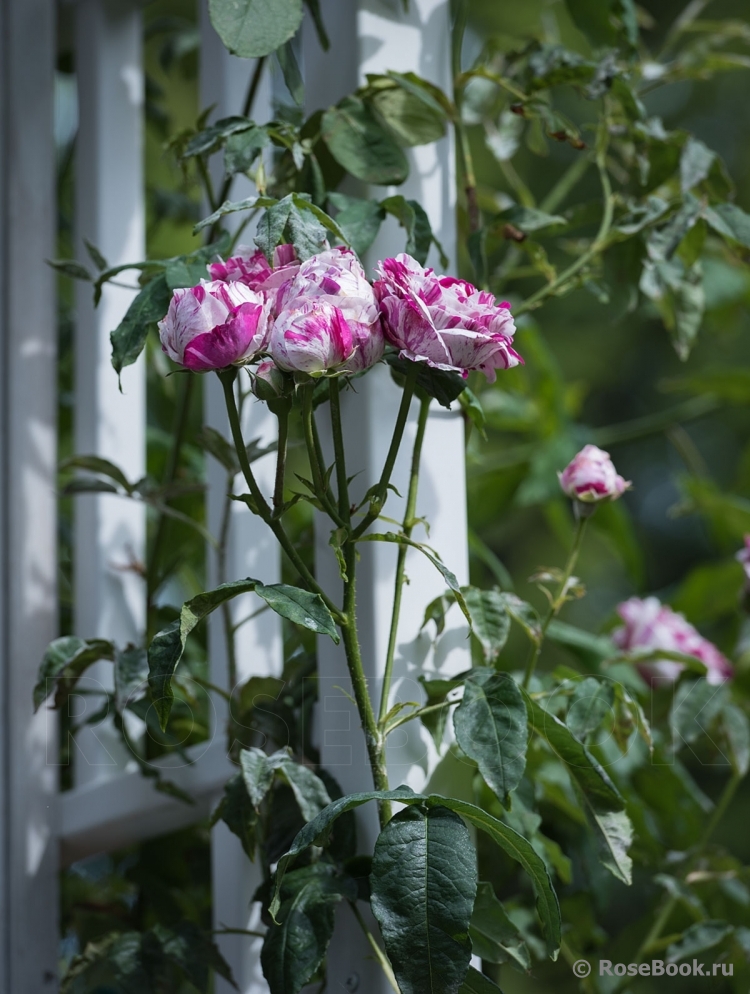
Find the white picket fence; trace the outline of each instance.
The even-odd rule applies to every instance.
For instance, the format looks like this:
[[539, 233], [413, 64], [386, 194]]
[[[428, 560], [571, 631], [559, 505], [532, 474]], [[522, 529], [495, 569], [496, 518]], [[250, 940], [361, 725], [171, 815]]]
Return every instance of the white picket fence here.
[[[191, 765], [175, 757], [164, 761], [169, 777], [197, 799], [194, 808], [155, 792], [119, 748], [105, 722], [86, 732], [77, 745], [74, 789], [58, 795], [57, 722], [49, 710], [31, 714], [31, 690], [45, 645], [57, 635], [56, 560], [56, 304], [54, 276], [43, 260], [55, 255], [53, 100], [57, 13], [51, 0], [5, 0], [0, 6], [0, 190], [2, 195], [0, 421], [2, 460], [0, 499], [2, 722], [0, 730], [0, 963], [1, 991], [12, 994], [54, 991], [57, 984], [59, 867], [173, 830], [208, 815], [231, 772], [223, 730], [227, 706], [217, 697], [212, 741], [193, 748]], [[75, 37], [79, 103], [76, 161], [76, 239], [93, 241], [112, 265], [144, 257], [142, 23], [138, 0], [77, 0]], [[400, 0], [324, 0], [322, 7], [333, 50], [321, 53], [311, 23], [304, 24], [301, 49], [308, 112], [336, 102], [372, 72], [411, 70], [450, 89], [449, 0], [412, 0], [407, 14]], [[108, 457], [137, 479], [145, 466], [145, 371], [142, 359], [124, 372], [122, 396], [109, 362], [109, 337], [133, 295], [126, 288], [108, 287], [97, 311], [84, 285], [76, 297], [75, 436], [78, 452]], [[75, 521], [75, 633], [138, 642], [146, 615], [143, 582], [128, 565], [144, 558], [145, 521], [141, 507], [110, 495], [78, 497]], [[431, 541], [463, 583], [468, 580], [462, 419], [438, 407], [428, 418], [419, 509], [431, 522]], [[465, 627], [447, 631], [437, 647], [420, 628], [424, 605], [443, 589], [443, 581], [425, 559], [409, 557], [405, 602], [398, 637], [394, 699], [419, 700], [418, 672], [456, 672], [469, 664]], [[340, 689], [348, 681], [342, 653], [321, 639], [317, 737], [324, 763], [347, 790], [364, 789], [371, 781], [358, 720]], [[346, 397], [345, 420], [354, 469], [364, 481], [377, 477], [395, 416], [396, 392], [385, 369], [378, 369]], [[412, 174], [400, 192], [420, 200], [451, 259], [455, 260], [455, 181], [451, 138], [411, 152]], [[373, 542], [364, 554], [359, 592], [364, 654], [372, 687], [377, 687], [389, 626], [395, 559], [393, 548]], [[216, 927], [257, 928], [249, 903], [259, 878], [233, 836], [220, 824], [212, 836], [213, 911]], [[253, 65], [228, 55], [208, 23], [207, 4], [201, 0], [201, 99], [220, 116], [239, 111]], [[384, 992], [388, 989], [345, 907], [329, 960], [329, 991]], [[230, 574], [278, 580], [280, 558], [262, 523], [237, 504], [233, 506]], [[239, 630], [240, 676], [281, 673], [281, 630], [275, 616], [265, 613]], [[440, 761], [430, 738], [414, 724], [388, 751], [390, 781], [422, 788]], [[259, 964], [259, 941], [224, 935], [218, 940], [244, 994], [266, 992]], [[216, 530], [224, 498], [225, 473], [209, 460], [208, 520]], [[213, 682], [226, 688], [228, 678], [221, 626], [214, 625], [209, 640]], [[332, 591], [339, 582], [323, 526], [316, 538], [317, 572]], [[207, 380], [205, 421], [227, 433], [221, 397], [211, 379]], [[247, 435], [273, 439], [273, 420], [259, 404], [247, 411]], [[369, 260], [401, 250], [404, 233], [386, 223]], [[409, 435], [414, 431], [415, 411], [393, 482], [405, 494]], [[271, 83], [264, 79], [255, 109], [259, 119], [270, 113]], [[372, 844], [376, 822], [365, 812], [359, 821], [362, 843]], [[270, 490], [271, 465], [257, 464], [261, 486]], [[399, 499], [391, 495], [387, 514], [399, 518]], [[209, 556], [209, 583], [218, 575]], [[216, 994], [232, 989], [219, 980]], [[237, 618], [249, 612], [237, 602]], [[104, 666], [95, 677], [108, 680]]]

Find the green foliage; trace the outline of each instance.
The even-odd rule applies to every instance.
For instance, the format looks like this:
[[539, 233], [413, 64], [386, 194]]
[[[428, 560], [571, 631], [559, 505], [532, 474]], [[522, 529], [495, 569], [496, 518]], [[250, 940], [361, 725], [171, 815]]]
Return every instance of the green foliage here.
[[466, 974], [471, 956], [469, 925], [476, 892], [476, 855], [467, 828], [459, 817], [446, 808], [411, 806], [396, 814], [381, 832], [375, 846], [371, 876], [371, 902], [400, 990], [405, 994], [428, 992], [457, 992]]
[[243, 58], [258, 58], [275, 51], [295, 34], [301, 22], [303, 14], [302, 0], [279, 0], [271, 6], [259, 0], [209, 0], [209, 11], [212, 24], [230, 52]]

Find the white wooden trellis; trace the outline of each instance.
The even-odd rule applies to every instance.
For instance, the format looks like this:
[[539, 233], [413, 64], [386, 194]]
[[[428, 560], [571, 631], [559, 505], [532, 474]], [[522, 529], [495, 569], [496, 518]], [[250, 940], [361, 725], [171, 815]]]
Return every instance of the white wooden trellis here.
[[[217, 700], [213, 740], [193, 748], [191, 766], [173, 756], [163, 761], [169, 776], [197, 799], [194, 809], [158, 793], [113, 745], [105, 722], [79, 744], [75, 787], [56, 798], [56, 722], [47, 711], [31, 717], [31, 691], [40, 657], [57, 628], [55, 585], [55, 280], [43, 261], [54, 255], [54, 152], [52, 124], [55, 12], [52, 0], [5, 0], [0, 6], [0, 187], [2, 191], [0, 419], [3, 485], [0, 495], [0, 549], [3, 567], [1, 624], [4, 721], [0, 741], [3, 816], [0, 820], [0, 990], [14, 993], [56, 989], [58, 866], [182, 827], [208, 814], [232, 769], [226, 757], [221, 700]], [[77, 0], [76, 60], [80, 93], [76, 235], [96, 243], [111, 264], [143, 256], [141, 20], [137, 0]], [[320, 54], [311, 24], [303, 28], [302, 55], [308, 110], [331, 105], [372, 72], [413, 70], [444, 87], [450, 86], [448, 0], [413, 0], [406, 15], [399, 0], [324, 0], [322, 7], [334, 51]], [[109, 363], [108, 333], [129, 304], [129, 291], [111, 287], [98, 313], [92, 312], [85, 286], [77, 301], [77, 447], [121, 463], [132, 478], [140, 476], [145, 460], [143, 365], [126, 368], [120, 397]], [[132, 640], [143, 623], [144, 605], [136, 571], [126, 568], [143, 558], [144, 522], [136, 507], [107, 496], [87, 498], [76, 516], [77, 633]], [[419, 512], [432, 522], [431, 540], [463, 583], [468, 575], [463, 462], [463, 425], [458, 415], [432, 410], [425, 443]], [[424, 603], [444, 588], [429, 564], [409, 556], [407, 592], [399, 635], [394, 699], [417, 699], [419, 668], [447, 673], [466, 667], [468, 649], [463, 628], [450, 629], [436, 649], [419, 630]], [[361, 731], [334, 685], [346, 683], [341, 655], [320, 641], [321, 700], [317, 733], [324, 762], [348, 791], [370, 784]], [[395, 391], [385, 370], [377, 370], [346, 401], [347, 430], [365, 479], [378, 475], [394, 414]], [[455, 258], [453, 151], [450, 140], [411, 152], [412, 176], [398, 191], [421, 200], [450, 257]], [[391, 548], [375, 546], [364, 556], [359, 594], [368, 677], [376, 687], [387, 635], [395, 558]], [[257, 878], [234, 837], [219, 826], [213, 837], [214, 916], [217, 926], [252, 927], [248, 906]], [[229, 57], [209, 26], [202, 2], [202, 103], [216, 105], [216, 116], [239, 111], [253, 64]], [[330, 990], [385, 991], [380, 973], [364, 961], [369, 949], [341, 910], [342, 933], [328, 959]], [[231, 576], [258, 575], [268, 583], [278, 578], [278, 555], [259, 522], [234, 506]], [[281, 672], [280, 626], [267, 613], [240, 629], [240, 676]], [[416, 725], [388, 751], [390, 781], [421, 788], [433, 773], [438, 756]], [[244, 994], [265, 992], [258, 961], [259, 944], [228, 936], [219, 940]], [[339, 582], [321, 525], [316, 546], [318, 574], [333, 591]], [[227, 675], [220, 626], [209, 634], [213, 681], [226, 687]], [[223, 502], [224, 472], [209, 468], [209, 522], [215, 527]], [[247, 409], [247, 434], [271, 440], [273, 427], [259, 404]], [[404, 235], [386, 224], [371, 259], [399, 251]], [[206, 421], [222, 429], [225, 422], [216, 389], [206, 389]], [[393, 483], [405, 493], [407, 451], [397, 465]], [[375, 826], [371, 816], [361, 816], [362, 842], [372, 842]], [[260, 118], [269, 107], [268, 81], [263, 83], [256, 106]], [[260, 483], [268, 489], [270, 466], [258, 463]], [[399, 500], [391, 496], [387, 513], [398, 518]]]

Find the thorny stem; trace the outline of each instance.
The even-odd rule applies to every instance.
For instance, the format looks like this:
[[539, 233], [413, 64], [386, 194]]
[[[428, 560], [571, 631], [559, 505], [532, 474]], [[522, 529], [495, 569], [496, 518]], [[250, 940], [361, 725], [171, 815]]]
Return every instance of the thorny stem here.
[[[393, 669], [398, 628], [400, 617], [405, 576], [405, 564], [408, 545], [399, 544], [394, 587], [394, 599], [382, 688], [379, 713], [379, 727], [382, 735], [387, 713]], [[415, 523], [415, 517], [418, 489], [421, 454], [429, 412], [430, 398], [425, 396], [421, 403], [412, 456], [409, 487], [405, 512], [402, 527], [403, 536], [410, 539]]]
[[556, 595], [552, 601], [542, 623], [540, 636], [530, 653], [523, 682], [523, 688], [528, 689], [538, 661], [545, 635], [550, 623], [564, 605], [567, 592], [566, 588], [575, 567], [579, 553], [588, 518], [584, 516], [579, 516], [577, 521], [572, 548]]
[[256, 512], [270, 527], [282, 548], [309, 589], [319, 594], [333, 616], [339, 624], [344, 624], [345, 620], [340, 610], [321, 588], [293, 545], [280, 521], [274, 517], [256, 481], [250, 465], [244, 443], [234, 391], [235, 368], [218, 372], [224, 391], [226, 406], [233, 440], [242, 472], [256, 507]]
[[330, 381], [330, 401], [332, 433], [336, 466], [339, 513], [345, 524], [349, 524], [351, 517], [349, 498], [341, 415], [341, 409], [338, 379], [334, 377]]
[[[356, 703], [362, 724], [372, 771], [373, 783], [376, 790], [389, 790], [389, 785], [383, 750], [382, 739], [378, 729], [365, 675], [358, 635], [356, 613], [356, 574], [357, 552], [355, 543], [350, 539], [346, 544], [345, 550], [346, 580], [344, 584], [344, 611], [347, 621], [342, 627], [342, 636]], [[392, 810], [390, 801], [379, 801], [378, 809], [381, 828], [390, 820]]]
[[[222, 584], [228, 581], [227, 566], [227, 559], [228, 543], [231, 520], [231, 495], [234, 482], [234, 473], [228, 473], [226, 487], [226, 493], [220, 529], [217, 558], [218, 583]], [[228, 683], [231, 696], [237, 681], [237, 672], [236, 649], [234, 634], [234, 628], [230, 603], [226, 601], [221, 605], [222, 619], [224, 629], [228, 668]]]
[[467, 133], [461, 117], [461, 103], [462, 85], [459, 80], [461, 76], [461, 55], [467, 19], [467, 0], [460, 0], [453, 29], [452, 50], [452, 67], [453, 71], [455, 115], [453, 122], [461, 157], [470, 233], [474, 233], [481, 228], [481, 218], [477, 196], [477, 186], [473, 163], [473, 159]]
[[591, 261], [606, 245], [614, 214], [614, 198], [605, 162], [606, 150], [605, 136], [599, 140], [596, 157], [604, 199], [604, 211], [598, 232], [588, 249], [557, 277], [545, 286], [541, 288], [514, 309], [514, 318], [538, 307], [548, 297], [554, 294]]
[[289, 413], [288, 407], [284, 406], [277, 414], [278, 424], [278, 440], [277, 457], [273, 501], [274, 515], [278, 515], [283, 504], [288, 435]]
[[324, 475], [324, 466], [321, 452], [315, 430], [313, 411], [313, 395], [314, 385], [311, 384], [302, 388], [303, 396], [303, 428], [313, 482], [316, 494], [326, 512], [336, 525], [342, 526], [344, 522], [337, 511], [331, 499], [330, 493]]
[[371, 503], [371, 508], [354, 531], [353, 538], [357, 540], [378, 517], [387, 495], [387, 490], [401, 443], [407, 421], [412, 398], [415, 390], [418, 363], [413, 363], [413, 368], [408, 375], [405, 382], [400, 406], [391, 442], [382, 473], [377, 488], [376, 497]]
[[[192, 375], [183, 377], [183, 387], [180, 395], [176, 412], [173, 433], [174, 440], [169, 455], [163, 478], [163, 486], [166, 488], [173, 484], [177, 476], [182, 446], [184, 442], [192, 395], [194, 379]], [[158, 518], [151, 552], [148, 573], [149, 601], [149, 611], [153, 606], [153, 598], [156, 587], [156, 573], [161, 552], [166, 536], [167, 514], [162, 511]]]

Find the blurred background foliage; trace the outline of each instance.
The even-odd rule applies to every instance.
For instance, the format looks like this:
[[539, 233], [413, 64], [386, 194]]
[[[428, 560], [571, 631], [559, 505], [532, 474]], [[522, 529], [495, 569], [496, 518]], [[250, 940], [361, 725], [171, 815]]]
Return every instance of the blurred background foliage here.
[[[747, 250], [730, 249], [709, 234], [702, 247], [706, 310], [695, 346], [681, 359], [654, 303], [636, 292], [645, 247], [636, 239], [610, 249], [602, 268], [575, 291], [520, 319], [516, 344], [527, 365], [489, 385], [471, 378], [486, 413], [485, 432], [467, 426], [472, 582], [482, 587], [498, 583], [543, 608], [543, 596], [527, 578], [540, 566], [558, 566], [565, 560], [572, 534], [569, 502], [560, 495], [555, 472], [588, 440], [608, 450], [633, 488], [621, 502], [599, 508], [578, 567], [588, 594], [568, 608], [565, 619], [595, 633], [612, 627], [616, 603], [633, 594], [654, 593], [684, 614], [738, 664], [738, 683], [750, 690], [749, 633], [741, 631], [737, 605], [743, 574], [733, 557], [750, 525], [750, 285]], [[63, 887], [63, 962], [121, 922], [138, 929], [185, 919], [210, 926], [208, 829], [197, 828], [65, 871]], [[148, 257], [173, 256], [196, 248], [192, 227], [202, 214], [201, 191], [192, 174], [176, 165], [168, 144], [198, 119], [198, 37], [196, 0], [154, 0], [144, 6], [146, 69], [146, 164]], [[479, 206], [487, 216], [519, 206], [541, 209], [557, 182], [583, 152], [569, 140], [552, 140], [539, 125], [512, 112], [513, 96], [478, 79], [467, 87], [465, 119], [476, 171]], [[750, 211], [748, 64], [721, 65], [724, 42], [708, 49], [703, 35], [690, 35], [670, 85], [642, 95], [648, 114], [660, 117], [667, 131], [687, 130], [719, 154], [736, 187], [736, 203]], [[201, 421], [200, 377], [167, 377], [167, 364], [151, 343], [148, 369], [148, 472], [155, 480], [188, 485], [173, 506], [201, 522], [204, 453], [193, 442]], [[561, 239], [549, 226], [526, 234], [496, 226], [487, 236], [487, 285], [515, 305], [540, 285], [538, 265], [576, 257], [579, 236], [594, 234], [598, 216], [565, 213], [574, 205], [602, 202], [595, 168], [588, 168], [550, 211], [571, 221], [570, 236]], [[532, 39], [591, 55], [591, 42], [579, 25], [596, 16], [597, 1], [527, 0], [522, 4], [470, 0], [464, 66], [483, 51], [491, 58], [522, 50]], [[563, 911], [573, 946], [596, 944], [598, 934], [620, 935], [623, 949], [657, 887], [641, 870], [631, 889], [610, 878], [578, 844], [579, 829], [572, 820], [555, 839], [577, 862], [576, 879], [592, 885], [563, 893]], [[150, 518], [150, 542], [159, 546], [149, 572], [150, 634], [174, 618], [183, 600], [204, 589], [204, 543], [195, 531], [172, 519], [161, 524]], [[71, 212], [75, 138], [74, 90], [68, 7], [62, 6], [58, 84], [60, 257], [72, 256]], [[72, 454], [72, 286], [60, 279], [60, 455]], [[643, 0], [637, 8], [642, 43], [655, 60], [678, 44], [671, 27], [685, 6], [680, 0]], [[712, 21], [725, 20], [732, 52], [750, 53], [750, 27], [745, 0], [694, 1], [689, 7]], [[750, 861], [750, 792], [740, 791], [716, 838], [728, 848], [727, 866]], [[565, 964], [545, 964], [530, 979], [503, 967], [502, 980], [506, 992], [579, 989]], [[61, 501], [61, 633], [71, 631], [71, 510], [69, 497]], [[567, 87], [555, 101], [558, 110], [577, 125], [577, 140], [593, 147], [593, 104]], [[750, 925], [750, 891], [740, 882], [734, 892], [712, 897], [712, 915]], [[687, 764], [706, 795], [717, 796], [725, 774], [695, 760]], [[462, 255], [450, 265], [474, 280], [466, 204], [459, 209]], [[660, 794], [667, 834], [674, 787], [666, 771], [642, 789]], [[177, 465], [168, 464], [181, 404], [191, 412]], [[192, 648], [191, 671], [205, 677], [205, 648], [198, 636]], [[565, 664], [567, 649], [549, 644], [543, 667]], [[705, 819], [698, 803], [675, 822], [672, 844], [678, 849], [680, 819]], [[704, 989], [705, 982], [679, 979], [680, 991]], [[309, 534], [310, 522], [301, 511], [297, 536]], [[490, 865], [481, 875], [503, 890]]]

